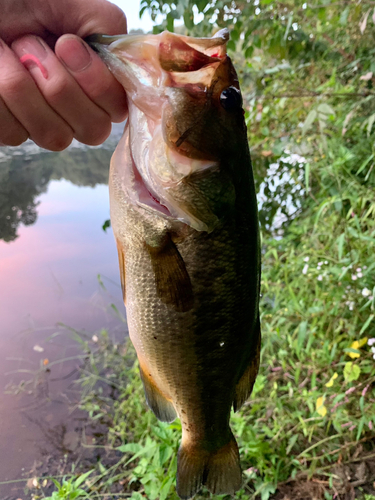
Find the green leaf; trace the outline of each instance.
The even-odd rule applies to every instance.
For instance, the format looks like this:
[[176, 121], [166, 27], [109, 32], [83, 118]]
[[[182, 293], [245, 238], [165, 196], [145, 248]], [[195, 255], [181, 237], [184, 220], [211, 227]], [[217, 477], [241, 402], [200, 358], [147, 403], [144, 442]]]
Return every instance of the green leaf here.
[[81, 484], [83, 484], [86, 479], [93, 473], [93, 470], [91, 470], [83, 474], [76, 479], [74, 483], [74, 485], [77, 489]]
[[290, 453], [290, 452], [297, 441], [297, 440], [299, 437], [299, 435], [298, 434], [294, 434], [289, 440], [288, 445], [286, 450], [286, 454], [289, 455]]
[[364, 417], [363, 416], [359, 422], [357, 432], [356, 440], [358, 441], [360, 439], [363, 429], [364, 426], [366, 422], [366, 418]]
[[317, 117], [317, 111], [313, 109], [314, 110], [311, 110], [307, 116], [302, 128], [302, 131], [303, 135], [310, 129], [313, 123]]
[[345, 233], [342, 233], [336, 240], [338, 248], [338, 257], [340, 262], [343, 256], [343, 250], [345, 239]]
[[326, 115], [327, 119], [329, 115], [335, 115], [335, 112], [333, 108], [326, 103], [322, 103], [317, 107], [317, 111], [321, 114]]
[[186, 9], [183, 16], [185, 26], [189, 29], [189, 30], [194, 28], [194, 15], [191, 9]]
[[174, 17], [173, 17], [170, 12], [167, 16], [167, 26], [166, 26], [168, 31], [170, 32], [174, 32]]
[[233, 40], [229, 40], [227, 43], [227, 49], [233, 51], [237, 50], [236, 49], [236, 45], [234, 41]]
[[366, 321], [362, 327], [360, 331], [358, 336], [360, 337], [366, 330], [374, 318], [375, 316], [374, 314], [371, 314], [367, 319]]
[[344, 377], [347, 382], [351, 382], [356, 380], [359, 378], [361, 371], [360, 367], [352, 362], [348, 362], [345, 364], [344, 371]]
[[135, 491], [133, 491], [132, 496], [131, 495], [130, 500], [144, 500], [144, 496], [139, 492]]
[[347, 6], [342, 12], [340, 16], [340, 18], [339, 22], [342, 26], [346, 26], [347, 25], [347, 21], [350, 9], [349, 10], [349, 6]]
[[289, 15], [288, 22], [284, 36], [284, 41], [286, 41], [290, 30], [290, 28], [292, 24], [293, 19], [293, 15], [292, 13]]
[[367, 125], [367, 137], [369, 137], [371, 133], [372, 128], [375, 121], [375, 113], [369, 117]]
[[231, 31], [230, 36], [232, 40], [236, 42], [237, 41], [239, 40], [240, 36], [240, 31], [236, 29], [235, 29]]
[[144, 13], [148, 7], [149, 6], [145, 5], [140, 9], [139, 14], [139, 19], [141, 19]]
[[249, 46], [246, 50], [244, 55], [246, 59], [251, 58], [252, 55], [254, 51], [254, 46]]
[[117, 450], [124, 453], [132, 453], [134, 454], [139, 452], [142, 448], [142, 447], [140, 444], [136, 443], [128, 443], [118, 447]]
[[367, 165], [374, 157], [374, 153], [373, 153], [363, 162], [361, 166], [356, 173], [356, 175], [359, 175], [364, 169]]
[[307, 193], [309, 192], [310, 188], [309, 184], [310, 180], [310, 165], [307, 161], [305, 164], [304, 172], [305, 176], [305, 188]]
[[167, 497], [169, 493], [171, 487], [174, 481], [174, 477], [169, 477], [171, 478], [166, 478], [163, 482], [163, 483], [160, 489], [159, 496], [159, 500], [165, 500]]
[[103, 231], [106, 232], [107, 228], [111, 227], [111, 223], [110, 219], [109, 219], [105, 221], [102, 226]]

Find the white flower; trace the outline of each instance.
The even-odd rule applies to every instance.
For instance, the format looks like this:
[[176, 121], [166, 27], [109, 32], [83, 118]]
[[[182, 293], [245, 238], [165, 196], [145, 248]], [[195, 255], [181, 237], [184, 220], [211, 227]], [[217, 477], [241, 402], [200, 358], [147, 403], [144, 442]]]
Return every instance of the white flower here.
[[99, 339], [98, 339], [97, 335], [93, 335], [92, 337], [92, 341], [96, 343], [96, 341], [97, 343]]
[[358, 274], [357, 272], [357, 277], [360, 278], [364, 277], [363, 276], [363, 275], [360, 271]]
[[351, 312], [354, 308], [354, 302], [352, 301], [346, 301], [345, 304], [345, 306], [346, 304]]
[[309, 262], [309, 258], [310, 259], [308, 255], [306, 258], [305, 256], [304, 260], [303, 258], [304, 262]]
[[370, 347], [371, 346], [375, 344], [375, 338], [370, 338], [371, 339], [368, 339], [367, 343]]
[[318, 262], [318, 266], [322, 266], [323, 262], [321, 261], [322, 262]]
[[356, 269], [357, 274], [358, 273], [361, 273], [362, 269], [362, 267], [361, 269], [360, 267]]
[[309, 268], [308, 264], [305, 264], [305, 265], [302, 271], [302, 274], [305, 274], [303, 275], [307, 274], [308, 268]]
[[357, 275], [354, 274], [351, 276], [352, 280], [355, 280], [353, 281], [357, 280]]
[[362, 293], [363, 297], [367, 297], [371, 295], [371, 291], [369, 289], [365, 288], [362, 291]]
[[328, 261], [327, 260], [323, 262], [325, 263], [323, 264], [328, 265]]
[[323, 280], [323, 276], [321, 275], [320, 274], [317, 278], [318, 281], [322, 281]]

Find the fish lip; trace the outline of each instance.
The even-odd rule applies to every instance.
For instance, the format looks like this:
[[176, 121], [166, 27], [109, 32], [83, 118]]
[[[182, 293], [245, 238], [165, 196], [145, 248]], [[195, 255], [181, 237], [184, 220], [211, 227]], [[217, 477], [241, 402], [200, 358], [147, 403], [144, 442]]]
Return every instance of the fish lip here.
[[[109, 35], [99, 33], [95, 33], [85, 37], [84, 41], [96, 52], [100, 54], [106, 51], [104, 48], [116, 43], [117, 42], [126, 43], [126, 45], [130, 45], [135, 41], [139, 41], [143, 38], [145, 39], [149, 38], [150, 34], [131, 34]], [[176, 35], [187, 44], [203, 53], [212, 46], [216, 46], [225, 45], [228, 41], [230, 37], [230, 32], [226, 27], [217, 32], [211, 37], [205, 37], [197, 38], [184, 35]], [[222, 42], [214, 43], [219, 41], [220, 38]], [[152, 35], [155, 36], [160, 36], [162, 33], [158, 35]], [[211, 41], [210, 45], [207, 44]]]

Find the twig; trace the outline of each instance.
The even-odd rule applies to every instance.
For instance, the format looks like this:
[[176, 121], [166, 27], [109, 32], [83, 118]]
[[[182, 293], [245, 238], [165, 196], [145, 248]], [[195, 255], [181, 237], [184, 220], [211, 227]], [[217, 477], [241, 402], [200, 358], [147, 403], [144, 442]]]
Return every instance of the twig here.
[[357, 445], [359, 443], [369, 440], [369, 438], [362, 438], [361, 440], [348, 443], [336, 449], [318, 456], [309, 458], [303, 457], [308, 461], [310, 461], [322, 459], [326, 457], [326, 456], [333, 455], [345, 449], [346, 448]]
[[368, 91], [352, 93], [330, 93], [309, 91], [302, 94], [284, 94], [262, 95], [258, 95], [257, 98], [261, 97], [265, 99], [288, 98], [297, 98], [318, 97], [343, 97], [350, 98], [363, 97], [367, 97], [372, 95], [375, 96], [375, 92]]

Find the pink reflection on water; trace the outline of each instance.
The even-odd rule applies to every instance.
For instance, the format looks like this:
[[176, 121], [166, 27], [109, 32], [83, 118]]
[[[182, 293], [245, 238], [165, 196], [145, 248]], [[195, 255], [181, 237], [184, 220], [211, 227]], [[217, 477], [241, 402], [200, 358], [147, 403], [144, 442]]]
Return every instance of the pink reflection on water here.
[[[0, 242], [0, 463], [0, 482], [21, 477], [21, 468], [30, 468], [37, 457], [36, 443], [43, 438], [38, 427], [31, 425], [20, 408], [24, 406], [24, 401], [12, 395], [4, 395], [3, 390], [7, 383], [25, 378], [24, 374], [5, 375], [6, 372], [27, 368], [37, 369], [43, 359], [48, 358], [50, 362], [77, 353], [77, 347], [67, 335], [59, 335], [54, 341], [47, 341], [48, 337], [56, 331], [56, 323], [61, 322], [79, 330], [84, 328], [90, 335], [105, 327], [118, 330], [119, 334], [125, 336], [126, 326], [109, 311], [111, 301], [123, 312], [118, 274], [117, 253], [111, 231], [104, 232], [100, 226], [109, 216], [108, 186], [99, 185], [95, 188], [76, 186], [66, 181], [51, 181], [47, 193], [41, 194], [37, 223], [31, 226], [18, 228], [19, 237], [11, 243]], [[69, 410], [53, 403], [53, 398], [66, 389], [71, 380], [49, 384], [51, 401], [40, 405], [34, 412], [34, 416], [41, 422], [45, 419], [56, 423], [68, 420]], [[52, 375], [65, 376], [77, 362], [61, 364], [52, 369]], [[97, 274], [101, 274], [108, 291], [100, 290]], [[39, 353], [33, 350], [36, 343], [45, 350]]]

